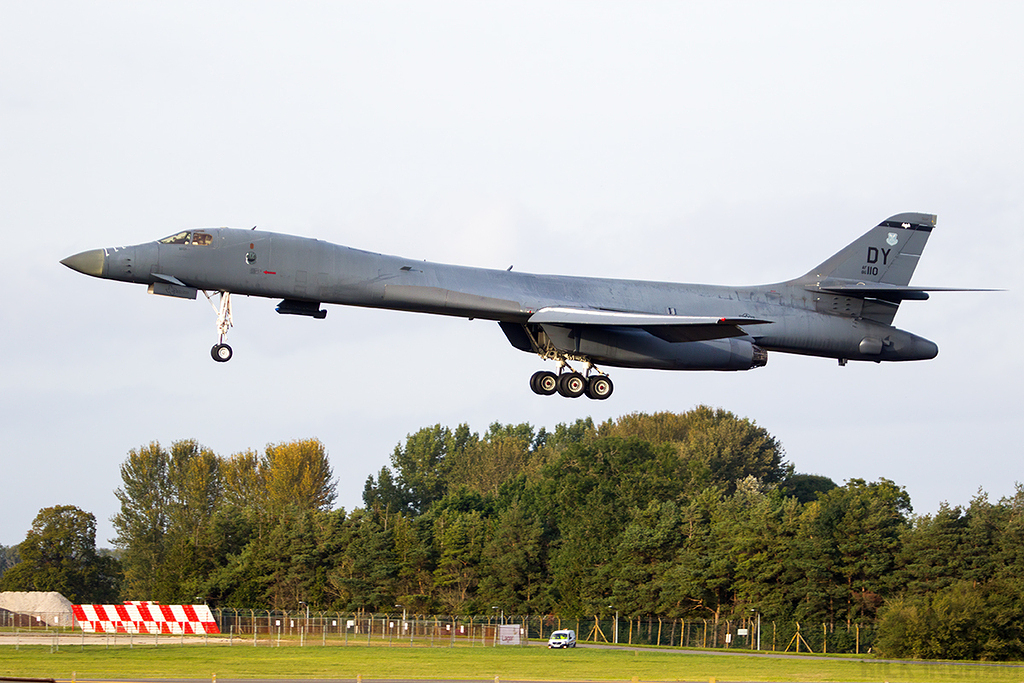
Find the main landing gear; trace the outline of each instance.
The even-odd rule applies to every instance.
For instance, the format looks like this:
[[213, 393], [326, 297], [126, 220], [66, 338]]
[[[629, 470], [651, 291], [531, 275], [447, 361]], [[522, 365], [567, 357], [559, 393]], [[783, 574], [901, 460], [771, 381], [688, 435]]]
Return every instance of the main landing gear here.
[[[538, 371], [531, 377], [530, 384], [532, 390], [539, 395], [550, 395], [556, 393], [568, 398], [577, 398], [585, 394], [589, 398], [597, 400], [607, 399], [613, 392], [614, 386], [610, 378], [603, 374], [597, 374], [587, 377], [575, 371], [566, 364], [557, 375], [549, 371]], [[567, 367], [569, 372], [560, 372]]]
[[217, 324], [219, 335], [219, 342], [212, 347], [211, 351], [211, 355], [214, 360], [221, 363], [229, 361], [233, 355], [232, 348], [227, 344], [224, 341], [228, 331], [233, 325], [231, 309], [231, 292], [220, 291], [220, 303], [219, 308], [214, 304], [209, 294], [204, 291], [204, 296], [205, 294], [218, 315]]
[[[583, 395], [595, 400], [603, 400], [609, 398], [613, 392], [614, 386], [610, 378], [596, 367], [588, 356], [578, 353], [569, 352], [556, 348], [542, 328], [523, 324], [522, 328], [531, 350], [545, 360], [554, 360], [558, 362], [558, 372], [540, 371], [533, 374], [530, 380], [530, 387], [535, 394], [548, 396], [557, 393], [568, 398], [577, 398]], [[568, 361], [587, 363], [585, 374], [579, 373], [570, 366]], [[518, 335], [510, 335], [514, 346], [527, 350], [518, 342]]]

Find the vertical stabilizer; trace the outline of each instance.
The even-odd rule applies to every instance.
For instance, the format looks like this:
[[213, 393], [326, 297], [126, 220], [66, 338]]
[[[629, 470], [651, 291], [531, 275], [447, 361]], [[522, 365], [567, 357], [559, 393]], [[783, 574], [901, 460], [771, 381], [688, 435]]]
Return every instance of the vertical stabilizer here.
[[909, 292], [905, 290], [914, 272], [937, 217], [933, 214], [915, 213], [901, 213], [888, 218], [802, 277], [792, 282], [821, 292], [815, 300], [817, 309], [821, 312], [869, 319], [887, 325], [891, 325], [901, 301], [907, 298], [927, 299], [925, 292]]
[[879, 283], [901, 287], [908, 285], [930, 234], [936, 223], [937, 215], [920, 213], [901, 213], [888, 218], [808, 273], [801, 279], [805, 281], [846, 280], [863, 283]]

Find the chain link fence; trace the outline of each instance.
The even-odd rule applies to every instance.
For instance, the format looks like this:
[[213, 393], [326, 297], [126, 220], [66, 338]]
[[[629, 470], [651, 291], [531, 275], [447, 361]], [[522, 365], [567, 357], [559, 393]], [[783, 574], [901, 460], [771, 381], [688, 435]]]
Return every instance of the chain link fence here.
[[[554, 615], [508, 615], [501, 613], [476, 616], [420, 615], [401, 613], [332, 612], [311, 610], [277, 611], [225, 608], [212, 609], [222, 636], [209, 638], [210, 642], [228, 641], [231, 645], [282, 646], [305, 645], [339, 645], [461, 647], [493, 647], [499, 644], [498, 625], [519, 625], [521, 643], [545, 641], [555, 629], [571, 629], [576, 631], [579, 642], [622, 645], [799, 652], [863, 654], [869, 652], [875, 636], [874, 625], [806, 623], [763, 621], [753, 618], [730, 620], [600, 616], [568, 620]], [[20, 614], [0, 609], [0, 630], [74, 632], [78, 626], [62, 627], [67, 614]]]
[[522, 641], [544, 641], [557, 629], [574, 629], [580, 642], [648, 646], [855, 654], [869, 652], [874, 636], [873, 625], [845, 624], [803, 624], [752, 619], [732, 620], [685, 619], [662, 617], [618, 618], [607, 616], [567, 619], [552, 615], [503, 615], [468, 616], [350, 613], [306, 611], [266, 611], [219, 608], [212, 611], [222, 633], [237, 638], [251, 638], [257, 643], [268, 640], [354, 644], [403, 644], [441, 646], [495, 646], [499, 624], [519, 624]]

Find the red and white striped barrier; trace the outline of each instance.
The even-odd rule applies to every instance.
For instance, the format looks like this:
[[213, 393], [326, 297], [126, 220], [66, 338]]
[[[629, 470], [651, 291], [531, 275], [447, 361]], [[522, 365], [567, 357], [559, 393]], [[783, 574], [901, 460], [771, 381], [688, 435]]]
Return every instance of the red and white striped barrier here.
[[126, 602], [122, 605], [73, 605], [72, 609], [75, 617], [83, 631], [93, 633], [179, 634], [216, 634], [221, 633], [208, 606], [204, 605], [162, 605], [153, 602], [137, 601]]

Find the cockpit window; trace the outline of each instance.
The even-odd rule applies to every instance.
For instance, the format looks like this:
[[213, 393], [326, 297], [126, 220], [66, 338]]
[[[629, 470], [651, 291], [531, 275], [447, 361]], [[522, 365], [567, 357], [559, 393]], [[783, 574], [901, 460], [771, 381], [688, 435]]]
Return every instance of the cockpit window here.
[[160, 243], [167, 244], [173, 244], [201, 246], [208, 246], [212, 244], [213, 240], [213, 235], [209, 233], [185, 231], [159, 240]]
[[191, 233], [188, 231], [185, 232], [181, 232], [171, 236], [159, 240], [160, 243], [167, 244], [189, 244]]

